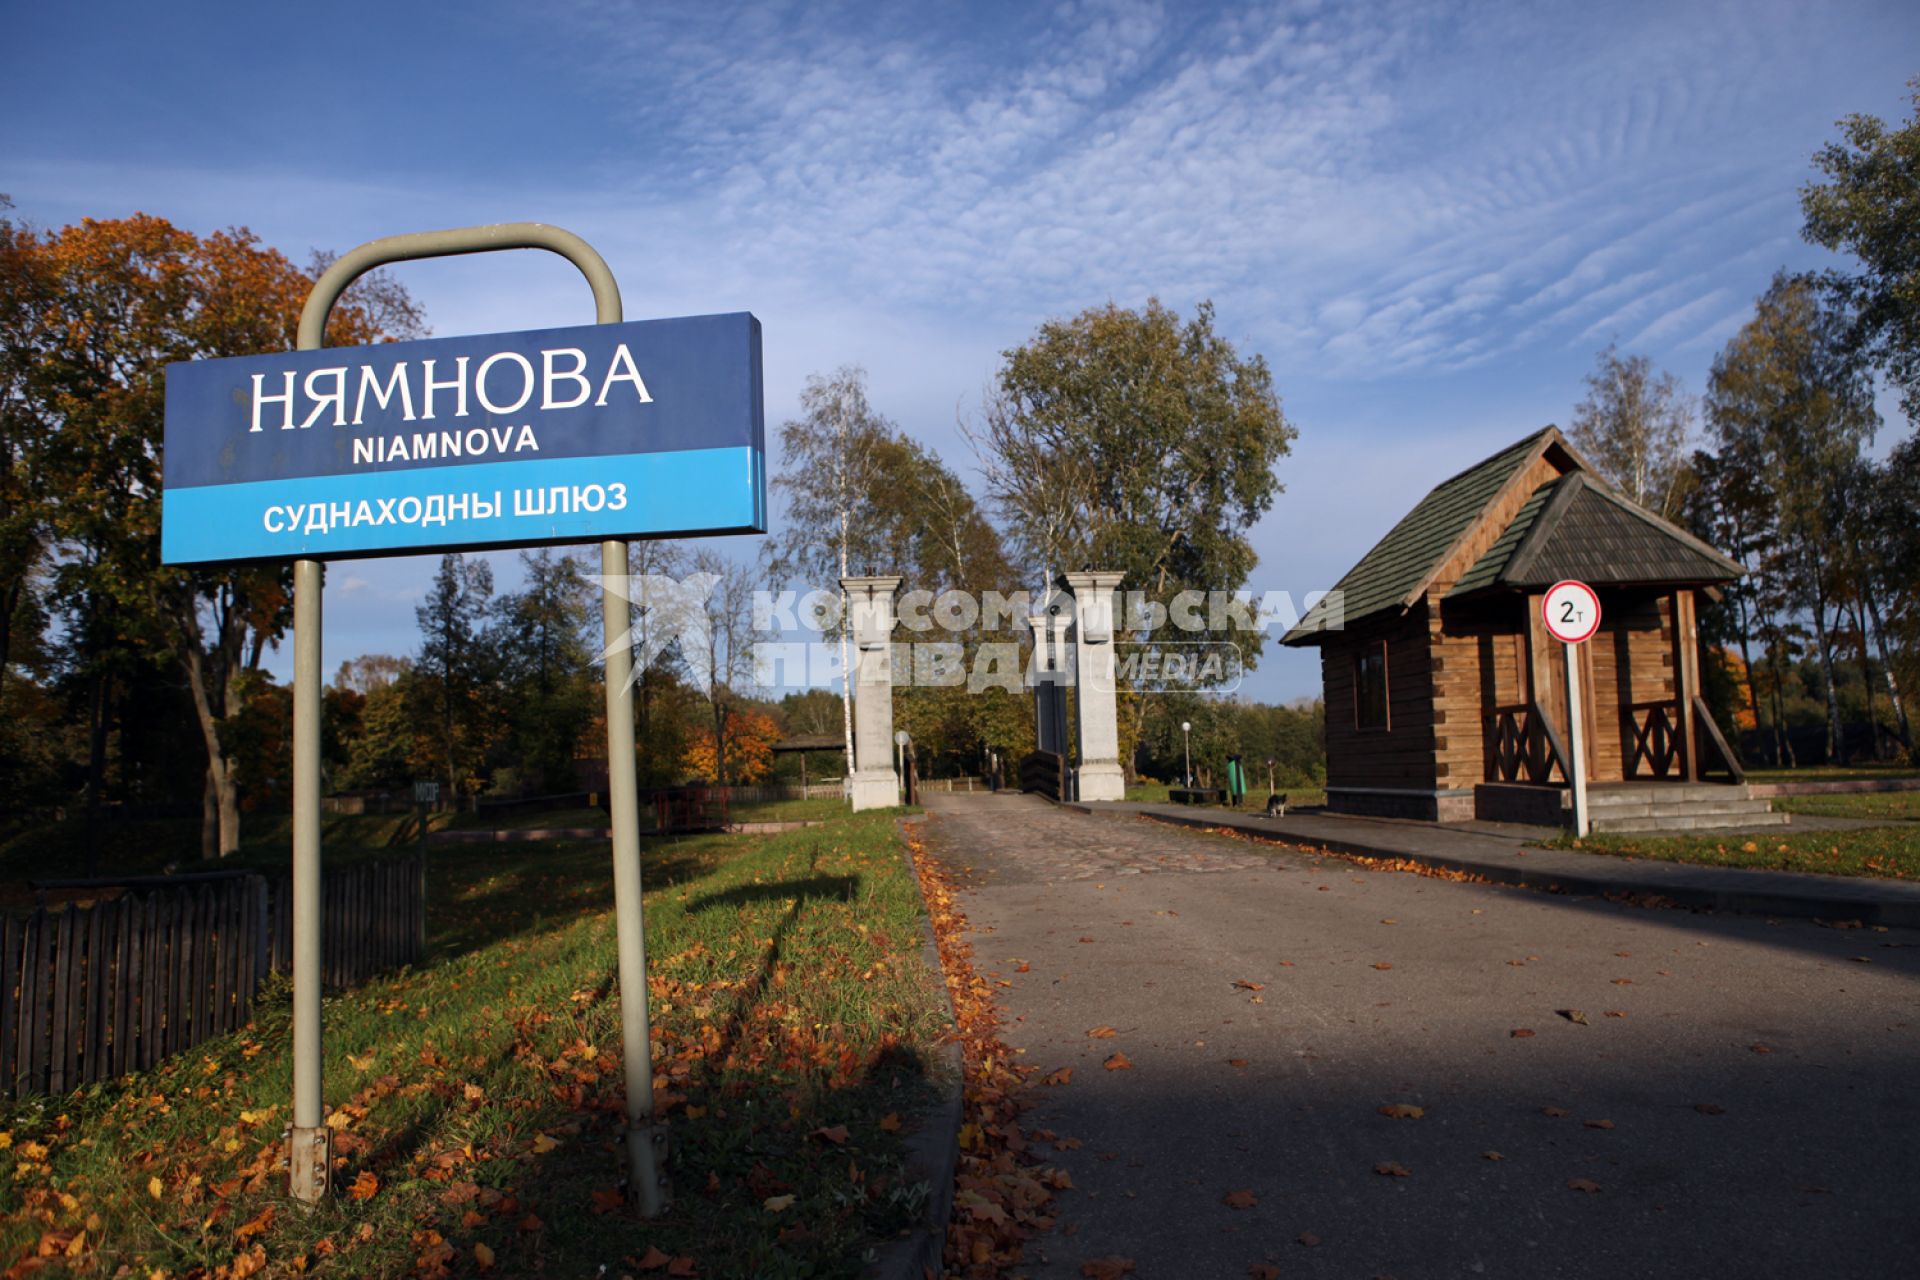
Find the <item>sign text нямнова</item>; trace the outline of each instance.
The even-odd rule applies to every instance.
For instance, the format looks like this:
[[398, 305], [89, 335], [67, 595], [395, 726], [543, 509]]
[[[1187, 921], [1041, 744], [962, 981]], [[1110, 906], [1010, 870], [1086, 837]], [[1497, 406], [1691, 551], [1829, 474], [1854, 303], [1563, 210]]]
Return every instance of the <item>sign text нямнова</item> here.
[[370, 555], [653, 536], [764, 531], [764, 439], [759, 324], [750, 314], [732, 314], [241, 357], [171, 366], [167, 384], [163, 557], [169, 563]]

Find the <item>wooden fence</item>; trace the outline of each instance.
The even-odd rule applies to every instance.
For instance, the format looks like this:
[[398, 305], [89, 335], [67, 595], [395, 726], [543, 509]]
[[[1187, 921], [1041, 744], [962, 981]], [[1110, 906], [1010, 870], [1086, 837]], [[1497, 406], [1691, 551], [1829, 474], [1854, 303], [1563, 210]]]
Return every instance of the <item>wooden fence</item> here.
[[[0, 919], [0, 1097], [34, 1093], [58, 1095], [85, 1084], [145, 1069], [210, 1038], [236, 1030], [249, 1021], [256, 992], [267, 974], [291, 967], [291, 878], [237, 874], [133, 893], [89, 906], [38, 910], [25, 917]], [[416, 860], [345, 867], [323, 877], [323, 974], [328, 987], [348, 987], [386, 969], [418, 961], [424, 949], [424, 863]]]

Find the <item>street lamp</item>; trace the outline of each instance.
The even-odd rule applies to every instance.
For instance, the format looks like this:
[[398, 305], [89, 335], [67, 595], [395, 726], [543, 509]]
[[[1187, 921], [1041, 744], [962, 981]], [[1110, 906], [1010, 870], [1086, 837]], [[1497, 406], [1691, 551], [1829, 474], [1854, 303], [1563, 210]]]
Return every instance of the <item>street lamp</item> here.
[[1274, 774], [1274, 767], [1276, 762], [1274, 758], [1267, 758], [1265, 763], [1269, 773], [1269, 797], [1275, 795]]
[[1183, 736], [1183, 749], [1185, 756], [1185, 785], [1191, 789], [1193, 783], [1191, 764], [1190, 739], [1191, 722], [1183, 721], [1181, 725]]

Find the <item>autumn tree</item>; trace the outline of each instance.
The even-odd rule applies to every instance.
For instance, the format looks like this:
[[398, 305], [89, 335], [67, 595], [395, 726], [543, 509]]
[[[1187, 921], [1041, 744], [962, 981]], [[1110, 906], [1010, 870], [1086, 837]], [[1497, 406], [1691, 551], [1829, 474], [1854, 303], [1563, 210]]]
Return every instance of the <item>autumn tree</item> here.
[[[811, 375], [801, 395], [802, 416], [788, 421], [780, 429], [781, 469], [771, 487], [785, 499], [785, 531], [769, 544], [769, 574], [782, 579], [801, 578], [810, 586], [824, 587], [828, 578], [839, 592], [838, 581], [858, 569], [870, 571], [877, 567], [877, 522], [873, 518], [878, 446], [897, 434], [893, 424], [875, 411], [868, 400], [865, 369], [845, 365], [829, 376]], [[842, 727], [848, 773], [853, 769], [850, 640], [851, 622], [844, 591], [840, 591], [839, 643], [842, 681]]]
[[1674, 374], [1656, 370], [1644, 355], [1623, 355], [1611, 344], [1599, 355], [1596, 368], [1585, 377], [1586, 393], [1574, 412], [1568, 432], [1570, 441], [1620, 490], [1637, 504], [1670, 519], [1678, 516], [1688, 476], [1688, 451], [1693, 405]]
[[585, 563], [573, 555], [544, 550], [520, 553], [525, 582], [519, 591], [500, 596], [494, 607], [498, 660], [501, 664], [511, 728], [510, 756], [514, 767], [545, 792], [557, 792], [575, 787], [574, 751], [596, 711], [591, 652], [588, 646], [589, 625], [593, 618]]
[[1877, 117], [1858, 113], [1839, 121], [1843, 140], [1827, 144], [1813, 158], [1826, 180], [1802, 187], [1803, 235], [1811, 242], [1854, 256], [1858, 270], [1829, 272], [1823, 279], [1850, 312], [1848, 342], [1875, 362], [1901, 391], [1903, 409], [1909, 420], [1920, 421], [1920, 230], [1920, 102], [1920, 77], [1908, 82], [1915, 114], [1903, 127], [1891, 128]]
[[[1263, 356], [1244, 356], [1215, 331], [1213, 306], [1206, 302], [1186, 321], [1153, 298], [1139, 312], [1107, 304], [1046, 325], [1024, 346], [1008, 351], [983, 413], [969, 429], [986, 474], [988, 495], [1043, 584], [1063, 569], [1096, 568], [1123, 572], [1125, 588], [1163, 605], [1183, 591], [1235, 591], [1245, 586], [1258, 560], [1248, 533], [1283, 489], [1274, 469], [1297, 433], [1284, 416]], [[1181, 632], [1179, 641], [1234, 641], [1250, 667], [1258, 658], [1262, 635], [1203, 609], [1200, 632]], [[1138, 737], [1144, 706], [1135, 698], [1123, 730], [1123, 754]], [[1169, 637], [1140, 631], [1135, 641], [1154, 644]]]
[[[165, 366], [173, 362], [291, 349], [312, 277], [241, 228], [199, 236], [140, 213], [127, 219], [86, 221], [51, 234], [10, 230], [10, 250], [34, 257], [33, 282], [43, 300], [26, 332], [8, 336], [26, 354], [28, 373], [18, 392], [32, 417], [51, 427], [44, 474], [48, 491], [59, 496], [49, 512], [50, 596], [62, 610], [93, 689], [94, 779], [114, 692], [128, 681], [127, 665], [163, 655], [185, 675], [207, 757], [204, 852], [224, 855], [239, 848], [240, 808], [234, 760], [223, 739], [224, 726], [241, 708], [238, 685], [289, 624], [285, 568], [179, 569], [160, 565], [158, 551]], [[420, 332], [419, 314], [403, 291], [382, 276], [349, 293], [334, 311], [327, 337], [333, 344], [361, 344]]]
[[493, 587], [492, 567], [483, 559], [450, 552], [444, 556], [425, 601], [415, 609], [423, 641], [414, 669], [419, 678], [415, 685], [416, 696], [438, 728], [437, 761], [447, 785], [449, 802], [458, 798], [464, 782], [476, 781], [485, 753], [488, 724], [495, 708], [494, 685], [499, 669], [497, 647], [487, 631]]
[[757, 581], [752, 570], [711, 551], [698, 552], [693, 567], [706, 589], [699, 626], [681, 631], [679, 643], [684, 661], [705, 696], [711, 731], [711, 757], [715, 768], [712, 779], [723, 784], [733, 780], [727, 767], [735, 757], [728, 745], [742, 692], [753, 678], [752, 627], [752, 596]]
[[[1843, 560], [1838, 553], [1839, 530], [1831, 497], [1878, 425], [1870, 380], [1846, 341], [1846, 319], [1825, 305], [1812, 278], [1781, 273], [1756, 304], [1756, 313], [1714, 361], [1707, 405], [1710, 432], [1721, 460], [1745, 475], [1756, 487], [1755, 498], [1778, 533], [1780, 561], [1767, 571], [1810, 616], [1824, 687], [1829, 757], [1837, 759], [1842, 739], [1833, 667], [1832, 625]], [[1777, 638], [1768, 648], [1778, 677], [1784, 647]]]

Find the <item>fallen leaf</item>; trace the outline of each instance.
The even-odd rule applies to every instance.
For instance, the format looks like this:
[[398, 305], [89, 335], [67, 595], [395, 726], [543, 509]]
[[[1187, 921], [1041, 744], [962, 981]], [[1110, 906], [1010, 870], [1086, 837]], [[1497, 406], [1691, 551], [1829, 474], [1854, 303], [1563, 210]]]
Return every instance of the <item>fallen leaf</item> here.
[[1390, 962], [1376, 962], [1371, 967], [1377, 970], [1390, 970], [1395, 966]]
[[791, 1207], [795, 1203], [796, 1197], [793, 1193], [769, 1197], [763, 1200], [762, 1205], [763, 1209], [769, 1212], [780, 1213]]
[[1277, 1266], [1266, 1264], [1253, 1264], [1248, 1269], [1249, 1280], [1280, 1280], [1281, 1272]]
[[244, 1242], [252, 1236], [263, 1234], [269, 1228], [275, 1213], [275, 1207], [270, 1205], [254, 1218], [235, 1230], [235, 1241]]
[[1384, 1161], [1377, 1163], [1374, 1167], [1374, 1171], [1377, 1175], [1396, 1177], [1410, 1177], [1410, 1170], [1396, 1162]]
[[879, 1127], [883, 1132], [892, 1133], [899, 1133], [902, 1128], [902, 1122], [898, 1112], [890, 1112], [879, 1121]]
[[517, 1225], [519, 1230], [526, 1233], [534, 1233], [540, 1231], [544, 1225], [543, 1221], [535, 1214], [529, 1213], [520, 1219]]
[[1590, 1119], [1582, 1122], [1585, 1128], [1604, 1130], [1611, 1130], [1615, 1128], [1615, 1124], [1609, 1119]]
[[1249, 1188], [1228, 1192], [1222, 1202], [1231, 1209], [1240, 1210], [1249, 1209], [1256, 1206], [1258, 1202], [1254, 1193]]
[[1073, 1074], [1073, 1067], [1061, 1067], [1042, 1078], [1043, 1085], [1052, 1086], [1059, 1086], [1069, 1084]]
[[1582, 1178], [1573, 1178], [1568, 1180], [1566, 1185], [1571, 1189], [1591, 1194], [1598, 1193], [1601, 1189], [1599, 1185], [1588, 1179]]
[[1083, 936], [1079, 938], [1079, 942], [1084, 944], [1093, 942], [1094, 938], [1090, 936]]
[[697, 1275], [697, 1265], [694, 1258], [690, 1255], [674, 1257], [669, 1264], [666, 1273], [670, 1277], [692, 1277]]
[[1384, 918], [1379, 922], [1383, 925], [1397, 925], [1397, 919], [1391, 918]]
[[1524, 967], [1526, 963], [1524, 960], [1510, 959], [1505, 962], [1510, 966], [1517, 967]]
[[532, 1148], [536, 1154], [544, 1154], [549, 1153], [561, 1145], [560, 1141], [544, 1133], [537, 1133], [533, 1139]]
[[158, 1176], [151, 1176], [147, 1185], [150, 1196], [155, 1199], [161, 1199], [164, 1193], [164, 1184]]
[[1226, 1060], [1227, 1065], [1237, 1068], [1243, 1068], [1249, 1065], [1249, 1060], [1242, 1058], [1231, 1058]]
[[1532, 1037], [1536, 1034], [1535, 1031], [1529, 1028], [1517, 1028], [1510, 1031], [1510, 1038], [1527, 1038]]
[[1854, 963], [1868, 964], [1872, 963], [1871, 958], [1864, 956], [1853, 956], [1849, 958]]
[[360, 1071], [368, 1070], [373, 1064], [376, 1056], [370, 1052], [363, 1055], [355, 1055], [350, 1053], [346, 1055], [347, 1060], [354, 1069]]
[[466, 1101], [475, 1102], [483, 1100], [486, 1092], [482, 1086], [472, 1083], [465, 1083], [463, 1087], [463, 1096]]
[[671, 1256], [667, 1254], [655, 1245], [649, 1245], [645, 1254], [634, 1264], [639, 1271], [664, 1269], [672, 1260]]
[[1632, 985], [1632, 979], [1628, 978], [1617, 978], [1610, 980], [1613, 985]]
[[1552, 1118], [1562, 1118], [1571, 1113], [1568, 1110], [1563, 1108], [1548, 1106], [1541, 1109], [1543, 1114]]
[[484, 1270], [491, 1268], [494, 1264], [495, 1258], [493, 1250], [486, 1244], [482, 1242], [474, 1245], [472, 1251], [475, 1262], [479, 1269]]
[[1583, 1011], [1576, 1009], [1565, 1009], [1556, 1011], [1559, 1015], [1574, 1023], [1581, 1025], [1590, 1025], [1586, 1016]]
[[1310, 1232], [1304, 1232], [1295, 1238], [1297, 1243], [1306, 1247], [1317, 1247], [1322, 1243], [1321, 1238]]
[[353, 1200], [364, 1201], [373, 1197], [378, 1191], [380, 1184], [378, 1177], [370, 1171], [362, 1170], [349, 1186], [347, 1194]]
[[1482, 1158], [1491, 1161], [1499, 1161], [1504, 1159], [1503, 1154], [1496, 1150], [1488, 1150], [1481, 1153]]
[[1409, 1104], [1396, 1103], [1383, 1105], [1377, 1108], [1378, 1113], [1389, 1118], [1404, 1119], [1415, 1119], [1423, 1117], [1425, 1113], [1423, 1108]]
[[1726, 1114], [1725, 1108], [1717, 1104], [1711, 1103], [1695, 1103], [1693, 1109], [1700, 1114], [1713, 1116]]
[[1082, 1264], [1081, 1275], [1088, 1280], [1115, 1280], [1134, 1271], [1135, 1264], [1131, 1258], [1114, 1255], [1088, 1261]]
[[1101, 1039], [1112, 1038], [1118, 1033], [1114, 1027], [1102, 1025], [1087, 1030], [1086, 1035], [1089, 1038]]
[[1112, 1071], [1132, 1069], [1134, 1064], [1121, 1052], [1117, 1051], [1103, 1062], [1105, 1070]]
[[591, 1192], [591, 1211], [597, 1215], [605, 1215], [618, 1210], [624, 1204], [624, 1196], [619, 1189], [602, 1189]]
[[1757, 1043], [1750, 1046], [1750, 1050], [1757, 1054], [1768, 1054], [1773, 1051], [1771, 1047], [1763, 1043]]
[[1025, 973], [1030, 972], [1031, 968], [1030, 963], [1022, 961], [1016, 965], [1015, 971], [1019, 973]]
[[845, 1124], [826, 1127], [817, 1128], [808, 1135], [817, 1138], [834, 1145], [844, 1145], [849, 1137], [849, 1130]]
[[1626, 1018], [1628, 1015], [1626, 1011], [1622, 1010], [1607, 1010], [1602, 1012], [1606, 1018]]
[[1260, 991], [1265, 989], [1264, 984], [1248, 980], [1235, 980], [1232, 984], [1235, 988], [1250, 991]]

